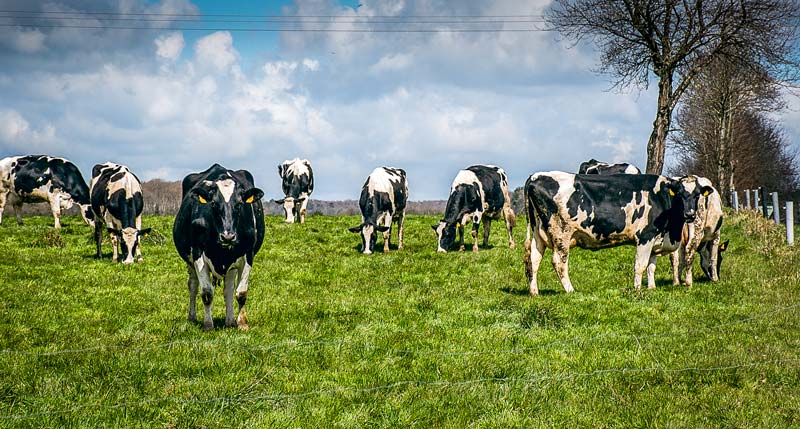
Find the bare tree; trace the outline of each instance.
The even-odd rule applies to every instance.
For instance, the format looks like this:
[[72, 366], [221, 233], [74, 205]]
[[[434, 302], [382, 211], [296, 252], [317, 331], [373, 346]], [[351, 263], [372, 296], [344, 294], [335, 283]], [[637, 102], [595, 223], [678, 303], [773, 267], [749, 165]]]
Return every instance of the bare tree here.
[[641, 0], [555, 0], [554, 6], [547, 12], [546, 19], [552, 29], [575, 41], [589, 39], [597, 45], [601, 54], [599, 71], [612, 75], [615, 87], [636, 86], [640, 88], [647, 88], [652, 73], [658, 81], [657, 111], [647, 148], [647, 173], [661, 174], [663, 168], [667, 137], [670, 127], [673, 111], [684, 93], [701, 71], [717, 58], [723, 56], [735, 56], [760, 65], [764, 71], [776, 81], [795, 81], [798, 77], [798, 51], [796, 47], [800, 14], [800, 6], [796, 0], [671, 0], [662, 1]]

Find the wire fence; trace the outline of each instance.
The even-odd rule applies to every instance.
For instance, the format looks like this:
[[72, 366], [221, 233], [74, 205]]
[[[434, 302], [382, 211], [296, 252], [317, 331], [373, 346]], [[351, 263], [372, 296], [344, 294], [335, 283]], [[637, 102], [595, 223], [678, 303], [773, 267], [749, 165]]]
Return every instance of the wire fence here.
[[[656, 365], [649, 367], [622, 367], [604, 368], [586, 372], [565, 373], [561, 372], [540, 373], [529, 377], [492, 377], [461, 380], [404, 380], [375, 386], [338, 386], [333, 388], [308, 390], [304, 392], [225, 396], [206, 398], [183, 398], [169, 396], [133, 401], [126, 401], [110, 404], [97, 403], [76, 405], [68, 408], [23, 414], [0, 415], [0, 420], [23, 420], [39, 417], [69, 414], [83, 410], [97, 410], [101, 411], [142, 406], [155, 403], [192, 404], [227, 403], [253, 403], [272, 400], [279, 401], [323, 395], [371, 393], [405, 387], [451, 388], [468, 385], [482, 384], [517, 383], [528, 385], [544, 382], [555, 382], [581, 378], [598, 377], [617, 374], [625, 376], [651, 373], [674, 374], [690, 372], [711, 372], [800, 363], [799, 359], [762, 360], [714, 366], [688, 366], [676, 368], [665, 368], [655, 359]], [[42, 357], [86, 353], [117, 352], [133, 352], [138, 353], [187, 345], [203, 344], [233, 346], [252, 352], [267, 352], [288, 348], [316, 346], [329, 346], [374, 349], [402, 355], [437, 357], [489, 354], [495, 355], [530, 352], [561, 344], [584, 344], [603, 339], [618, 338], [631, 340], [641, 349], [641, 340], [685, 336], [691, 336], [772, 317], [778, 314], [800, 308], [799, 304], [780, 307], [751, 316], [690, 330], [643, 335], [606, 333], [589, 337], [573, 337], [545, 342], [534, 346], [489, 350], [467, 350], [448, 352], [411, 350], [344, 341], [305, 341], [291, 340], [261, 347], [250, 347], [203, 339], [172, 341], [145, 347], [136, 347], [117, 345], [101, 345], [82, 348], [40, 352], [4, 349], [0, 354]]]

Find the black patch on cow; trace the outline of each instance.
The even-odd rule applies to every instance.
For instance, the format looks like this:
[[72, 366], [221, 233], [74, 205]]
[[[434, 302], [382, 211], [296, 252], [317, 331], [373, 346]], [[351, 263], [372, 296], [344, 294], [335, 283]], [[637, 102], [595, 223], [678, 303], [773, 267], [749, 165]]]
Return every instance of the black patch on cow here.
[[100, 257], [101, 234], [107, 213], [120, 224], [119, 229], [113, 232], [111, 227], [116, 225], [105, 225], [110, 228], [110, 233], [119, 235], [121, 254], [120, 260], [126, 259], [128, 255], [135, 252], [138, 241], [129, 250], [121, 235], [121, 230], [128, 228], [137, 228], [136, 219], [142, 215], [143, 209], [143, 194], [139, 191], [135, 191], [130, 196], [125, 188], [118, 189], [109, 194], [110, 186], [128, 177], [141, 187], [139, 179], [123, 166], [117, 165], [112, 167], [105, 164], [97, 164], [92, 168], [93, 184], [91, 191], [91, 207], [95, 220], [95, 237], [97, 249], [97, 256]]
[[507, 182], [506, 174], [501, 174], [499, 167], [480, 165], [474, 165], [466, 168], [477, 176], [482, 186], [484, 194], [484, 199], [487, 205], [486, 214], [493, 218], [496, 213], [501, 213], [506, 201], [502, 186], [502, 184]]
[[[362, 187], [359, 201], [359, 205], [362, 215], [362, 224], [357, 228], [350, 229], [353, 233], [364, 226], [369, 225], [377, 226], [378, 218], [381, 213], [388, 212], [394, 221], [396, 216], [404, 211], [406, 206], [408, 197], [407, 193], [406, 174], [403, 169], [395, 168], [381, 167], [389, 173], [391, 177], [390, 181], [394, 198], [394, 205], [388, 193], [377, 191], [370, 193], [369, 187], [372, 177], [368, 177]], [[364, 238], [362, 233], [362, 250], [367, 248], [372, 251], [376, 242], [377, 234], [377, 229], [374, 229], [369, 242], [365, 242]]]
[[285, 197], [299, 198], [304, 193], [309, 195], [313, 192], [314, 186], [314, 180], [313, 171], [310, 165], [304, 164], [308, 170], [308, 174], [304, 173], [299, 175], [296, 175], [288, 168], [289, 164], [279, 166], [279, 174], [282, 179], [282, 189]]
[[[63, 159], [51, 158], [45, 155], [29, 155], [18, 159], [13, 167], [14, 177], [14, 190], [24, 202], [38, 202], [43, 200], [31, 197], [31, 191], [46, 184], [51, 192], [56, 189], [69, 194], [74, 202], [80, 204], [89, 204], [89, 189], [78, 168], [72, 163]], [[44, 173], [49, 169], [49, 173]]]
[[[187, 175], [182, 181], [183, 199], [173, 226], [173, 239], [177, 250], [182, 259], [190, 264], [204, 253], [211, 261], [217, 274], [224, 275], [235, 261], [244, 256], [249, 265], [253, 265], [253, 259], [263, 243], [265, 229], [262, 202], [263, 192], [255, 187], [252, 175], [246, 170], [229, 170], [215, 163], [204, 172]], [[233, 179], [235, 187], [229, 202], [225, 202], [214, 182], [224, 179]], [[236, 236], [235, 243], [229, 246], [221, 242], [220, 235], [225, 227], [231, 227]], [[200, 203], [200, 195], [205, 199], [206, 204]], [[249, 197], [253, 197], [252, 203], [245, 202]], [[204, 181], [210, 181], [213, 185], [207, 185]]]
[[625, 174], [627, 169], [630, 167], [634, 167], [638, 173], [642, 172], [636, 167], [628, 163], [609, 164], [609, 163], [602, 162], [592, 158], [588, 161], [581, 163], [578, 170], [578, 174], [598, 174], [602, 175], [613, 174]]

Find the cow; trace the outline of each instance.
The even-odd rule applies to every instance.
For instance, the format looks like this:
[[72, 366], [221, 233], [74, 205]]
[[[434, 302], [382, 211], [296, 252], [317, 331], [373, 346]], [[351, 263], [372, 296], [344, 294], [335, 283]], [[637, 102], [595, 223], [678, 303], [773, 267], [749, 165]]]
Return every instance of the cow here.
[[581, 163], [579, 167], [578, 174], [641, 174], [641, 170], [632, 164], [626, 163], [609, 164], [609, 163], [602, 162], [592, 158], [589, 161]]
[[274, 202], [283, 205], [285, 212], [285, 223], [294, 223], [296, 218], [302, 224], [305, 220], [307, 204], [310, 196], [314, 189], [314, 177], [310, 162], [306, 159], [295, 158], [292, 160], [287, 160], [278, 166], [278, 173], [282, 180], [282, 189], [285, 197]]
[[[251, 173], [245, 170], [229, 170], [215, 163], [205, 171], [187, 175], [182, 182], [182, 201], [173, 226], [173, 239], [178, 253], [187, 265], [188, 273], [188, 287], [190, 297], [188, 319], [196, 323], [196, 297], [199, 289], [205, 309], [203, 330], [214, 330], [211, 312], [215, 284], [224, 281], [224, 295], [226, 310], [225, 326], [245, 330], [249, 328], [246, 316], [245, 307], [248, 290], [248, 279], [253, 265], [253, 261], [264, 240], [265, 227], [262, 203], [263, 191], [255, 186]], [[238, 316], [234, 320], [233, 309], [234, 286], [239, 309]]]
[[389, 167], [380, 167], [373, 170], [362, 187], [359, 203], [362, 215], [362, 221], [360, 225], [349, 229], [351, 233], [359, 233], [362, 240], [362, 254], [371, 254], [376, 243], [378, 231], [383, 234], [383, 252], [388, 253], [391, 234], [391, 227], [393, 220], [398, 226], [398, 249], [402, 249], [404, 243], [403, 239], [405, 212], [408, 196], [408, 188], [405, 170]]
[[29, 155], [9, 157], [0, 160], [0, 223], [2, 223], [2, 216], [6, 203], [10, 203], [14, 209], [18, 224], [23, 225], [21, 209], [24, 203], [48, 202], [53, 216], [55, 229], [61, 227], [60, 217], [62, 211], [70, 208], [76, 204], [80, 207], [80, 213], [85, 223], [93, 227], [94, 223], [90, 202], [89, 189], [78, 168], [71, 162], [65, 159], [43, 155]]
[[[681, 275], [685, 269], [684, 284], [691, 288], [693, 281], [691, 268], [696, 254], [700, 253], [701, 268], [709, 280], [718, 281], [723, 252], [727, 249], [728, 241], [720, 244], [723, 218], [721, 197], [718, 192], [713, 192], [698, 200], [695, 221], [686, 225], [681, 246], [670, 255], [673, 271], [673, 285], [679, 285]], [[688, 186], [713, 188], [711, 181], [706, 178], [698, 176], [687, 176], [685, 180]]]
[[445, 252], [454, 248], [456, 231], [459, 235], [459, 251], [464, 251], [464, 227], [468, 222], [472, 222], [473, 252], [478, 252], [477, 233], [482, 220], [484, 227], [483, 247], [488, 246], [488, 241], [492, 220], [504, 218], [508, 234], [509, 246], [512, 250], [515, 246], [512, 232], [516, 222], [515, 214], [511, 208], [506, 175], [503, 169], [493, 165], [474, 165], [459, 171], [451, 186], [451, 190], [446, 206], [444, 217], [438, 224], [432, 226], [437, 236], [437, 252]]
[[566, 293], [574, 290], [568, 274], [569, 251], [574, 246], [594, 250], [628, 244], [636, 245], [634, 288], [641, 290], [642, 275], [646, 268], [649, 289], [656, 288], [654, 279], [656, 255], [672, 253], [680, 244], [685, 223], [694, 221], [699, 197], [708, 195], [714, 191], [710, 186], [696, 186], [687, 179], [675, 180], [663, 176], [646, 174], [582, 175], [554, 171], [533, 174], [527, 180], [524, 188], [528, 223], [525, 246], [525, 265], [531, 295], [538, 295], [537, 273], [545, 248], [553, 249], [552, 263]]
[[91, 206], [95, 221], [94, 239], [96, 244], [96, 258], [102, 258], [101, 247], [104, 224], [111, 237], [113, 252], [112, 260], [116, 263], [119, 259], [124, 264], [130, 264], [136, 261], [142, 262], [140, 239], [151, 232], [150, 228], [142, 229], [143, 198], [140, 180], [126, 166], [114, 163], [109, 162], [102, 164], [98, 164], [93, 167], [90, 184]]

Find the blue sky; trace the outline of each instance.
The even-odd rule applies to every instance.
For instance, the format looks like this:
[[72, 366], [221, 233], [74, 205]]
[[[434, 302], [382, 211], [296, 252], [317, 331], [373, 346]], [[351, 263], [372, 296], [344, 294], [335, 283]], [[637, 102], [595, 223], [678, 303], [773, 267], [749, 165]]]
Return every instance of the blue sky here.
[[[257, 32], [175, 30], [181, 27], [212, 28], [261, 25], [212, 22], [212, 14], [256, 16], [333, 16], [346, 21], [356, 17], [539, 15], [550, 1], [487, 0], [392, 0], [372, 1], [298, 0], [290, 1], [90, 0], [31, 2], [24, 0], [3, 0], [0, 9], [75, 12], [110, 11], [128, 13], [203, 15], [194, 22], [139, 22], [146, 30], [110, 30], [102, 19], [79, 21], [101, 29], [0, 26], [0, 157], [29, 153], [44, 153], [71, 158], [87, 176], [95, 163], [110, 161], [126, 164], [144, 179], [178, 180], [217, 161], [229, 168], [248, 168], [269, 199], [281, 197], [276, 165], [295, 156], [311, 160], [317, 179], [315, 199], [357, 199], [365, 175], [381, 164], [407, 169], [412, 200], [445, 199], [457, 170], [476, 163], [498, 164], [507, 170], [512, 187], [520, 186], [531, 172], [557, 169], [571, 171], [588, 158], [629, 162], [644, 167], [645, 147], [655, 112], [654, 90], [613, 92], [606, 77], [591, 72], [597, 57], [590, 45], [572, 47], [546, 32], [430, 33]], [[800, 141], [800, 104], [794, 98], [783, 117], [791, 141]], [[302, 28], [358, 28], [356, 24], [302, 24]], [[3, 23], [57, 23], [62, 21], [1, 18]]]

